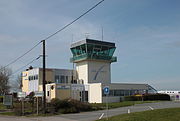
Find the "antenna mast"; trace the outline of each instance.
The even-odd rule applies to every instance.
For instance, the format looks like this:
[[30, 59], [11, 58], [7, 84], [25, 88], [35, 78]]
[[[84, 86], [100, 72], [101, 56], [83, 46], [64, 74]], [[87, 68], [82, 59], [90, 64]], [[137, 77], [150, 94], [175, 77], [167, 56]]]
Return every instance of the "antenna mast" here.
[[103, 27], [101, 27], [101, 30], [102, 34], [101, 32], [102, 36], [102, 42], [103, 40], [103, 35], [104, 37], [103, 33], [104, 35], [103, 31]]

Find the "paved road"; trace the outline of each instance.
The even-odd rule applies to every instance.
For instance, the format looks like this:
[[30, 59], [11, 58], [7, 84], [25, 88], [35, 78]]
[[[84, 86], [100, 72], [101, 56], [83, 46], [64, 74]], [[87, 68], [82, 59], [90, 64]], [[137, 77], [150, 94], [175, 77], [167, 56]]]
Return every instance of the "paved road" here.
[[[149, 110], [160, 109], [167, 108], [180, 107], [180, 102], [160, 102], [156, 103], [149, 103], [139, 104], [132, 106], [118, 108], [109, 110], [108, 112], [108, 116], [112, 116], [120, 114], [130, 113], [133, 112], [137, 112]], [[81, 121], [92, 121], [97, 119], [104, 113], [103, 117], [101, 118], [105, 118], [106, 116], [106, 110], [100, 110], [102, 111], [87, 112], [76, 114], [72, 114], [60, 115], [56, 117], [62, 117], [67, 119], [71, 119]]]
[[[56, 116], [42, 117], [31, 118], [23, 117], [14, 117], [4, 116], [0, 116], [0, 121], [93, 121], [99, 118], [100, 117], [105, 118], [106, 116], [106, 110], [100, 110], [102, 111], [86, 112], [75, 114], [65, 114]], [[156, 103], [151, 103], [139, 104], [132, 106], [118, 108], [109, 110], [108, 112], [108, 116], [113, 116], [115, 115], [128, 113], [135, 112], [150, 110], [166, 108], [180, 107], [180, 102], [160, 102]]]

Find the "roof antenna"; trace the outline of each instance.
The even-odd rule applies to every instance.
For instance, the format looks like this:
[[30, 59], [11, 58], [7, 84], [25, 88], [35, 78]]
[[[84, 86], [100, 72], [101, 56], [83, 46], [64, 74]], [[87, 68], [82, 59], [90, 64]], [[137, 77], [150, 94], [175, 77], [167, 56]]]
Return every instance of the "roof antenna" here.
[[104, 37], [103, 33], [104, 35], [103, 31], [103, 27], [101, 27], [101, 28], [102, 40], [103, 42], [103, 35]]
[[85, 33], [85, 38], [88, 39], [90, 35], [89, 33]]
[[74, 39], [74, 35], [72, 33], [72, 38], [71, 43], [73, 43]]

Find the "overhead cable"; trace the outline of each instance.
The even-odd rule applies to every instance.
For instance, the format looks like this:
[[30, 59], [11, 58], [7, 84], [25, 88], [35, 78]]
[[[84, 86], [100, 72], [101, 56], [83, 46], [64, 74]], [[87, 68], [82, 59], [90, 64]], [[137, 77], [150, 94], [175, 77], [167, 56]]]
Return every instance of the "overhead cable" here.
[[50, 38], [63, 30], [75, 22], [88, 13], [95, 8], [105, 0], [102, 0], [96, 4], [85, 12], [78, 17], [68, 24], [67, 24], [63, 27], [54, 33], [45, 38], [44, 40], [46, 40]]
[[[71, 22], [60, 29], [54, 33], [48, 36], [44, 39], [42, 40], [46, 40], [54, 36], [55, 35], [68, 27], [78, 20], [85, 15], [95, 8], [105, 0], [102, 0], [100, 1], [92, 7], [78, 17]], [[30, 49], [23, 54], [12, 61], [1, 69], [0, 70], [1, 70], [11, 65], [16, 62], [30, 52], [42, 42], [41, 40], [40, 42], [39, 42]]]
[[18, 72], [23, 69], [27, 66], [29, 65], [40, 58], [42, 56], [40, 56], [36, 58], [31, 61], [25, 65], [21, 67], [15, 71], [10, 75], [12, 75]]
[[41, 41], [39, 42], [27, 51], [23, 54], [15, 59], [5, 66], [0, 69], [0, 70], [4, 69], [9, 66], [16, 62], [24, 56], [30, 52], [35, 48], [41, 43]]

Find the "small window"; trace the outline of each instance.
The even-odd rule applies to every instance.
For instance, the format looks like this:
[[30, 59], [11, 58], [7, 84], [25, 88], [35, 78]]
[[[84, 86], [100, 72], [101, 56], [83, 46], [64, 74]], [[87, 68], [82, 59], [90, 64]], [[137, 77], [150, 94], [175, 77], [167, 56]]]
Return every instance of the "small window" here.
[[47, 92], [47, 96], [50, 96], [50, 92], [48, 90]]
[[66, 76], [66, 83], [68, 83], [68, 76]]
[[55, 79], [56, 83], [60, 83], [59, 80], [59, 75], [55, 75]]
[[38, 80], [38, 75], [35, 75], [35, 79]]
[[65, 76], [61, 75], [63, 76], [60, 76], [60, 80], [61, 82], [59, 83], [65, 83]]

